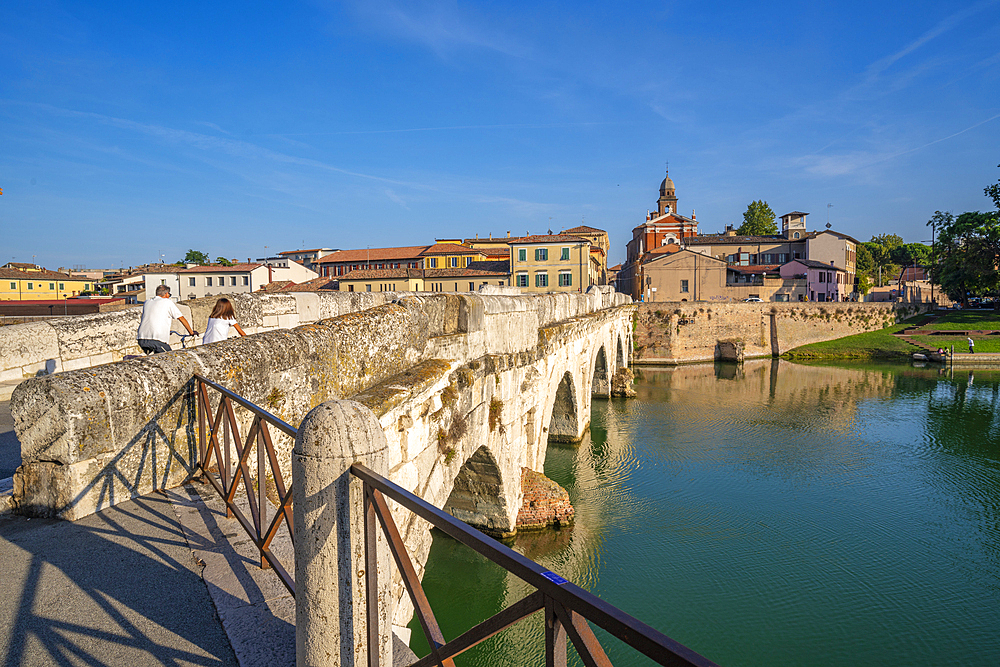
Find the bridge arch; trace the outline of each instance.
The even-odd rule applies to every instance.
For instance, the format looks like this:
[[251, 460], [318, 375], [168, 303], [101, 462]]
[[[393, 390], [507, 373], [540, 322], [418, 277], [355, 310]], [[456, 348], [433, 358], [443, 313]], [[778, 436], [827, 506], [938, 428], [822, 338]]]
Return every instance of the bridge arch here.
[[593, 370], [592, 374], [591, 395], [601, 397], [610, 397], [610, 382], [611, 374], [609, 371], [604, 345], [601, 345], [592, 364]]
[[555, 390], [548, 430], [548, 439], [557, 442], [574, 442], [580, 440], [582, 432], [580, 425], [580, 418], [581, 412], [578, 395], [571, 372], [565, 371]]
[[615, 369], [625, 367], [625, 362], [622, 339], [622, 337], [620, 334], [616, 336], [617, 341], [616, 362]]
[[510, 507], [505, 489], [503, 475], [500, 465], [487, 445], [482, 445], [463, 464], [454, 480], [452, 489], [443, 509], [455, 517], [486, 532], [503, 535], [508, 534], [513, 530]]

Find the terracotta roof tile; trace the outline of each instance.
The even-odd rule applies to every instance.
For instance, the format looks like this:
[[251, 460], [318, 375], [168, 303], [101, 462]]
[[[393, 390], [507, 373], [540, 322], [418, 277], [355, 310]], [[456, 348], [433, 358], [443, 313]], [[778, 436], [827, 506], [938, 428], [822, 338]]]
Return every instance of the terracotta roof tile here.
[[583, 242], [590, 243], [587, 239], [565, 234], [555, 234], [551, 235], [534, 235], [512, 239], [508, 241], [508, 245], [515, 244], [538, 243], [579, 243]]
[[423, 251], [431, 246], [425, 245], [418, 246], [343, 250], [327, 255], [319, 259], [318, 264], [357, 262], [367, 262], [401, 261], [418, 259]]

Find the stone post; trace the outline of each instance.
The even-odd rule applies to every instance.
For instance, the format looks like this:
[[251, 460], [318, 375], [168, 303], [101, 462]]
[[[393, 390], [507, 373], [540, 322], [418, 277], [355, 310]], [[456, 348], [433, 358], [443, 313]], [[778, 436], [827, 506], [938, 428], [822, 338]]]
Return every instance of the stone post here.
[[[387, 472], [387, 442], [377, 418], [369, 409], [356, 402], [340, 400], [323, 403], [309, 412], [299, 429], [292, 458], [295, 541], [296, 621], [296, 664], [300, 667], [363, 667], [367, 664], [367, 634], [363, 483], [349, 472], [350, 464], [359, 462], [382, 476]], [[392, 665], [391, 630], [392, 611], [390, 556], [382, 531], [377, 527], [380, 665]]]

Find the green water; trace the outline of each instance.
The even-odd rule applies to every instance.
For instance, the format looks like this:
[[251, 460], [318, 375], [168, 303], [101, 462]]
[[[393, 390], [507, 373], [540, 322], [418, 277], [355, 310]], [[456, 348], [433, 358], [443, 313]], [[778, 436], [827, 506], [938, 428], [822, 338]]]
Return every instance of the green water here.
[[[566, 487], [577, 510], [576, 523], [569, 529], [519, 537], [514, 548], [722, 665], [1000, 665], [1000, 372], [940, 374], [937, 370], [892, 366], [824, 366], [765, 361], [744, 366], [690, 366], [640, 373], [635, 400], [594, 401], [591, 432], [578, 446], [548, 445], [545, 473]], [[436, 533], [423, 583], [448, 640], [530, 592], [526, 585], [446, 537]], [[541, 614], [537, 614], [456, 660], [459, 665], [535, 665], [543, 663]], [[624, 645], [598, 633], [616, 666], [652, 664]], [[412, 624], [414, 651], [428, 652], [417, 625]]]

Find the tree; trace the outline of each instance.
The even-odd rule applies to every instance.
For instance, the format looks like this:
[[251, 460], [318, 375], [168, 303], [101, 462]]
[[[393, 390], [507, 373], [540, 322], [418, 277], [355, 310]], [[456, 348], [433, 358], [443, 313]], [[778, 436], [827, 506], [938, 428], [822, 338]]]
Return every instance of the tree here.
[[750, 203], [743, 215], [744, 223], [737, 229], [738, 235], [755, 236], [759, 236], [779, 233], [775, 221], [775, 214], [766, 202], [767, 201], [759, 200]]
[[216, 257], [216, 264], [223, 266], [233, 266], [233, 262], [225, 257]]
[[210, 262], [208, 255], [203, 252], [189, 249], [183, 261], [185, 263], [193, 263], [201, 265], [209, 264]]
[[998, 179], [998, 183], [988, 186], [984, 190], [985, 194], [992, 199], [996, 208], [1000, 210], [1000, 179]]
[[876, 243], [884, 247], [889, 251], [890, 251], [904, 244], [903, 238], [895, 234], [880, 234], [871, 238], [871, 243]]
[[875, 263], [871, 253], [866, 246], [866, 244], [862, 243], [856, 247], [856, 274], [859, 276], [871, 276], [875, 268]]
[[858, 287], [858, 291], [863, 295], [867, 295], [874, 285], [872, 278], [868, 275], [859, 275], [857, 283]]
[[911, 243], [897, 246], [890, 251], [890, 257], [893, 262], [902, 266], [926, 266], [930, 260], [931, 250], [929, 246], [919, 243]]
[[956, 217], [938, 212], [932, 220], [938, 233], [931, 271], [931, 278], [950, 298], [968, 307], [969, 296], [981, 296], [995, 292], [1000, 286], [1000, 273], [996, 269], [1000, 253], [1000, 216], [995, 212], [977, 212], [965, 212]]
[[878, 286], [883, 286], [898, 274], [899, 268], [892, 260], [889, 248], [875, 240], [877, 238], [896, 235], [880, 235], [880, 237], [873, 237], [873, 240], [869, 242], [863, 242], [859, 247], [859, 251], [863, 249], [868, 252], [873, 261], [873, 265], [871, 276], [875, 281]]

